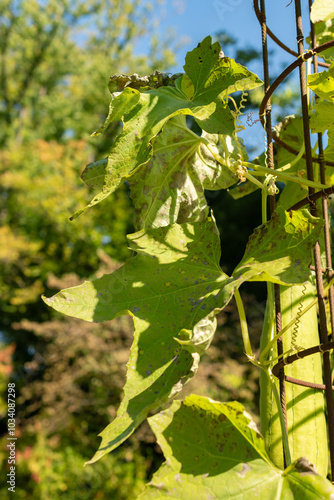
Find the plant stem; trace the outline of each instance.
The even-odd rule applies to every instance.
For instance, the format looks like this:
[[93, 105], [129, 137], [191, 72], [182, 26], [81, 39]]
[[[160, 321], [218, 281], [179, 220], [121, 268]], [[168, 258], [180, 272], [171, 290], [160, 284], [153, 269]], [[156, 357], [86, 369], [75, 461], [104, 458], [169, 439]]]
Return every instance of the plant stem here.
[[[324, 189], [329, 187], [323, 184], [296, 176], [291, 175], [286, 173], [281, 170], [275, 170], [262, 166], [249, 162], [241, 161], [240, 163], [241, 165], [254, 170], [253, 175], [245, 172], [244, 176], [259, 187], [262, 188], [262, 183], [255, 179], [254, 175], [258, 175], [263, 176], [267, 174], [275, 175], [280, 179], [297, 183], [298, 184], [320, 189]], [[235, 173], [235, 169], [234, 165], [227, 164], [226, 160], [217, 153], [213, 151], [210, 144], [208, 140], [202, 137], [201, 140], [205, 145], [217, 162], [225, 166]], [[285, 169], [283, 165], [282, 169]]]
[[262, 198], [261, 196], [262, 202], [262, 222], [264, 225], [267, 221], [267, 200], [268, 194], [266, 189], [264, 188], [262, 188]]
[[251, 174], [247, 171], [246, 170], [243, 174], [248, 180], [259, 187], [263, 192], [264, 188], [264, 187], [262, 183]]
[[302, 158], [305, 151], [305, 147], [304, 142], [303, 144], [299, 151], [297, 155], [292, 161], [288, 163], [283, 165], [282, 167], [277, 167], [279, 168], [275, 169], [275, 172], [279, 171], [282, 172], [292, 167], [293, 166]]
[[230, 167], [230, 160], [228, 148], [225, 140], [220, 133], [219, 138], [223, 146], [225, 155], [225, 162], [228, 167], [229, 169]]
[[280, 179], [285, 180], [312, 187], [320, 189], [324, 189], [329, 186], [313, 181], [299, 177], [288, 174], [279, 170], [275, 170], [248, 162], [241, 161], [242, 165], [255, 170], [254, 175], [258, 175], [273, 174]]

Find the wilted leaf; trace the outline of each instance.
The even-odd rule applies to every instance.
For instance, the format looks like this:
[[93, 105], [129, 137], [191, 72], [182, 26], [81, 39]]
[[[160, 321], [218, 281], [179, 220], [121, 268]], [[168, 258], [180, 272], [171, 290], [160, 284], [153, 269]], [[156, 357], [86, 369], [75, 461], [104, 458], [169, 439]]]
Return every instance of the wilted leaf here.
[[[223, 189], [235, 183], [238, 178], [233, 172], [216, 161], [207, 148], [201, 137], [195, 135], [186, 125], [185, 116], [178, 116], [171, 119], [166, 125], [163, 133], [159, 135], [155, 143], [154, 153], [149, 162], [129, 179], [132, 200], [136, 209], [135, 222], [136, 228], [160, 227], [176, 223], [193, 222], [203, 220], [208, 216], [208, 208], [203, 189], [212, 190]], [[203, 133], [203, 138], [210, 142], [210, 148], [215, 152], [225, 157], [224, 149], [217, 135]], [[237, 146], [232, 138], [227, 135], [226, 142], [231, 158], [236, 155]]]
[[162, 86], [166, 86], [173, 85], [176, 79], [180, 77], [182, 73], [171, 75], [168, 73], [156, 71], [152, 74], [147, 76], [141, 77], [136, 73], [132, 75], [116, 74], [110, 77], [108, 86], [111, 93], [123, 91], [126, 88], [134, 88], [141, 91], [144, 91], [150, 88], [157, 88]]

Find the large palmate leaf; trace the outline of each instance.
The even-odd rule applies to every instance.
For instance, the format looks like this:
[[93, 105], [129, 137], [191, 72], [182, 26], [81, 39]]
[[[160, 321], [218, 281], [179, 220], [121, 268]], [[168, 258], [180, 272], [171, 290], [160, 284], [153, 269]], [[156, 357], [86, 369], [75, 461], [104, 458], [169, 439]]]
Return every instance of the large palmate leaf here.
[[167, 460], [155, 474], [138, 500], [181, 498], [192, 498], [200, 500], [223, 500], [234, 499], [247, 500], [251, 498], [283, 500], [297, 500], [332, 499], [334, 494], [334, 488], [330, 482], [317, 474], [305, 458], [298, 460], [284, 471], [277, 469], [270, 461], [266, 453], [263, 440], [258, 431], [254, 422], [239, 402], [219, 403], [207, 398], [192, 395], [183, 402], [175, 401], [169, 409], [149, 418], [149, 423]]
[[[197, 367], [199, 355], [182, 348], [175, 338], [183, 328], [190, 330], [213, 311], [229, 301], [233, 292], [233, 286], [225, 290], [221, 285], [229, 279], [219, 268], [219, 238], [214, 222], [210, 220], [195, 225], [187, 224], [135, 233], [129, 237], [130, 247], [137, 252], [136, 257], [128, 260], [125, 265], [112, 274], [76, 287], [64, 290], [45, 302], [66, 314], [91, 321], [105, 321], [122, 314], [134, 315], [135, 335], [127, 368], [127, 380], [124, 390], [124, 398], [115, 420], [102, 432], [102, 443], [93, 461], [98, 459], [124, 441], [142, 421], [150, 410], [157, 408], [181, 389], [184, 381], [193, 374]], [[199, 324], [199, 328], [204, 331], [206, 324]]]
[[[51, 298], [44, 298], [45, 302], [57, 310], [74, 317], [97, 322], [110, 320], [122, 314], [129, 314], [134, 317], [135, 335], [127, 368], [127, 380], [124, 390], [124, 398], [115, 419], [102, 433], [102, 442], [98, 451], [91, 461], [95, 461], [122, 443], [146, 417], [149, 411], [156, 409], [179, 391], [184, 383], [196, 370], [200, 355], [210, 343], [215, 329], [214, 314], [226, 306], [237, 287], [247, 280], [263, 280], [264, 276], [271, 281], [286, 284], [300, 283], [308, 278], [311, 256], [310, 245], [317, 237], [317, 231], [310, 232], [314, 225], [314, 219], [306, 216], [306, 211], [298, 211], [291, 215], [287, 214], [285, 223], [272, 221], [258, 229], [247, 247], [245, 257], [232, 278], [221, 272], [219, 265], [219, 238], [215, 223], [211, 220], [159, 228], [142, 230], [129, 236], [130, 247], [138, 254], [111, 275], [62, 291]], [[278, 242], [278, 246], [269, 248], [271, 241]]]
[[[218, 42], [211, 44], [211, 37], [206, 37], [195, 49], [187, 54], [184, 68], [187, 73], [173, 81], [172, 85], [153, 88], [141, 92], [128, 86], [121, 93], [113, 97], [106, 122], [97, 132], [101, 132], [111, 121], [123, 119], [123, 130], [116, 140], [109, 155], [107, 165], [100, 164], [98, 176], [104, 175], [103, 187], [100, 193], [95, 196], [88, 206], [92, 206], [101, 201], [119, 186], [123, 179], [128, 178], [139, 167], [147, 162], [151, 156], [154, 148], [154, 142], [168, 120], [172, 117], [179, 114], [192, 115], [203, 130], [209, 133], [224, 134], [232, 135], [234, 130], [234, 119], [226, 101], [222, 99], [229, 93], [241, 88], [250, 89], [257, 87], [262, 83], [257, 76], [232, 60], [224, 57], [220, 58], [220, 46]], [[79, 210], [73, 217], [78, 215], [84, 210]], [[82, 178], [89, 174], [85, 171]]]
[[[203, 133], [203, 137], [196, 136], [186, 125], [186, 120], [184, 116], [178, 116], [173, 118], [165, 125], [164, 132], [157, 137], [154, 148], [154, 154], [146, 165], [133, 175], [129, 180], [131, 195], [135, 208], [135, 225], [137, 229], [170, 225], [176, 223], [193, 222], [203, 220], [208, 216], [208, 208], [203, 189], [214, 190], [226, 188], [238, 181], [238, 176], [216, 161], [202, 140], [210, 141], [210, 149], [219, 154], [224, 159], [225, 151], [217, 135]], [[239, 150], [235, 140], [227, 135], [225, 145], [231, 157], [236, 157]]]

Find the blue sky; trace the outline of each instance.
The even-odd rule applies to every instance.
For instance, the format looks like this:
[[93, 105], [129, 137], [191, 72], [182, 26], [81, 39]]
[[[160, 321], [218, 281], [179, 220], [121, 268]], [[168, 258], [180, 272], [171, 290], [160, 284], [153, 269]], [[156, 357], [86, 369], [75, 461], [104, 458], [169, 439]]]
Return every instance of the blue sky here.
[[[152, 0], [152, 4], [157, 13], [161, 31], [167, 30], [170, 26], [174, 28], [177, 38], [182, 39], [186, 37], [187, 41], [179, 52], [179, 64], [177, 68], [172, 68], [178, 71], [182, 71], [183, 60], [187, 51], [195, 47], [199, 41], [208, 35], [214, 36], [218, 31], [225, 30], [239, 40], [241, 46], [253, 46], [257, 48], [261, 48], [261, 35], [260, 26], [255, 15], [252, 0], [167, 0], [163, 7], [159, 7], [159, 0]], [[294, 2], [289, 5], [289, 0], [267, 0], [266, 5], [267, 22], [272, 31], [288, 45], [296, 51], [295, 23], [294, 18]], [[277, 55], [280, 62], [292, 62], [291, 56], [278, 48]], [[308, 34], [309, 27], [305, 25], [305, 33]], [[270, 41], [269, 45], [274, 48], [275, 44]]]

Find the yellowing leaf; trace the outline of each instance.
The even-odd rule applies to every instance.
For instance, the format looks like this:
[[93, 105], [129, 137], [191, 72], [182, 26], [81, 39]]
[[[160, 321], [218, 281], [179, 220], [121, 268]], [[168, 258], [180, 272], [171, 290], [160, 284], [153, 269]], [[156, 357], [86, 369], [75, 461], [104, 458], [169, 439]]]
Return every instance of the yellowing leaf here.
[[334, 10], [333, 1], [331, 0], [314, 0], [314, 1], [311, 8], [311, 20], [314, 24], [315, 23], [322, 21], [326, 21], [330, 19], [334, 18]]

